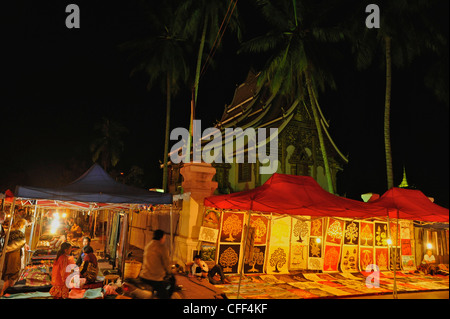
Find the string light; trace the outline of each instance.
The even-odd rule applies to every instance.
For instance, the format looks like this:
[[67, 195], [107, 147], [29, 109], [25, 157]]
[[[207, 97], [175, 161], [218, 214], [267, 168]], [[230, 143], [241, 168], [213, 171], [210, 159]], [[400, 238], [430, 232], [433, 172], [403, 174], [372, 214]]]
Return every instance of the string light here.
[[387, 243], [388, 245], [392, 245], [392, 241], [389, 237], [389, 239], [387, 239]]
[[432, 249], [432, 244], [431, 243], [427, 243], [427, 249]]
[[321, 238], [316, 238], [316, 243], [320, 243], [321, 242]]

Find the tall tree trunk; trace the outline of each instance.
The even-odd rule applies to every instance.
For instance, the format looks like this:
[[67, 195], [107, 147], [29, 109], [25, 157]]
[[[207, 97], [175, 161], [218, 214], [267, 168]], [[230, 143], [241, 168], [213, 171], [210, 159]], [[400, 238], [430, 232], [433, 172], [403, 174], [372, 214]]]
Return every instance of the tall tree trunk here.
[[205, 17], [205, 19], [202, 33], [201, 40], [198, 53], [197, 61], [195, 78], [194, 89], [194, 107], [196, 107], [197, 103], [198, 89], [200, 76], [202, 60], [206, 36], [207, 28], [207, 17]]
[[190, 154], [191, 144], [192, 146], [193, 126], [193, 121], [195, 117], [195, 110], [197, 103], [198, 90], [201, 70], [202, 59], [204, 48], [206, 36], [207, 28], [207, 18], [205, 18], [201, 39], [197, 59], [196, 70], [194, 84], [193, 93], [192, 97], [193, 101], [191, 101], [191, 113], [189, 127], [189, 139], [187, 147], [187, 153]]
[[390, 130], [390, 113], [391, 91], [391, 39], [389, 36], [385, 36], [386, 70], [386, 84], [385, 101], [384, 124], [384, 138], [385, 146], [386, 166], [387, 180], [387, 184], [388, 190], [394, 186], [393, 176], [392, 159], [391, 147]]
[[318, 111], [315, 102], [313, 91], [312, 82], [310, 77], [309, 70], [306, 70], [305, 74], [306, 82], [307, 87], [314, 119], [318, 135], [319, 142], [324, 164], [325, 172], [326, 177], [328, 186], [328, 191], [334, 195], [334, 188], [331, 176], [331, 172], [329, 166], [328, 158], [324, 141], [323, 136], [322, 128], [320, 123]]
[[167, 192], [168, 176], [168, 169], [167, 165], [168, 161], [168, 150], [169, 142], [170, 120], [171, 98], [171, 91], [170, 78], [169, 74], [167, 74], [166, 91], [166, 122], [165, 139], [164, 150], [163, 183], [163, 188], [164, 192]]

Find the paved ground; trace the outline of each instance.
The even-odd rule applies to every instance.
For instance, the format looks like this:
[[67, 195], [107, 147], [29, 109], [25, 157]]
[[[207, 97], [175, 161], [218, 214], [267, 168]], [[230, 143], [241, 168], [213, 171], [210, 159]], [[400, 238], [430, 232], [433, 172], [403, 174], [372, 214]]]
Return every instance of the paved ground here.
[[[448, 290], [446, 291], [440, 291], [420, 292], [400, 293], [397, 295], [397, 299], [449, 299], [449, 292]], [[392, 294], [388, 294], [386, 295], [363, 296], [349, 297], [338, 298], [341, 299], [394, 299], [394, 298]]]

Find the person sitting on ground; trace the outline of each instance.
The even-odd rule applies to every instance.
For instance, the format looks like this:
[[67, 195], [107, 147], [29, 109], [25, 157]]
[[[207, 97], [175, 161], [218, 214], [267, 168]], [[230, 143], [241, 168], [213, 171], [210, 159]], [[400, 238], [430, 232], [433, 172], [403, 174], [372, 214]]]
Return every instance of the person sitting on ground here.
[[70, 230], [70, 232], [73, 238], [77, 238], [82, 237], [82, 230], [80, 226], [78, 224], [74, 223]]
[[434, 275], [436, 272], [437, 271], [435, 263], [436, 263], [435, 258], [433, 254], [431, 249], [428, 249], [421, 263], [420, 268], [426, 275], [429, 274]]
[[66, 283], [66, 279], [71, 273], [69, 265], [74, 264], [73, 256], [70, 256], [72, 248], [71, 243], [63, 242], [57, 254], [56, 259], [53, 265], [52, 274], [52, 287], [49, 292], [55, 299], [67, 299], [69, 295], [69, 288]]
[[82, 248], [80, 253], [77, 259], [76, 264], [79, 266], [81, 266], [84, 257], [84, 253], [83, 249], [88, 246], [90, 246], [91, 241], [90, 237], [86, 237], [88, 236], [84, 237], [82, 242], [83, 248]]
[[217, 264], [209, 271], [207, 264], [202, 260], [200, 255], [196, 255], [194, 258], [194, 262], [191, 269], [192, 275], [196, 276], [200, 278], [208, 278], [210, 283], [215, 285], [227, 283], [229, 281], [225, 277], [221, 265]]
[[96, 280], [98, 272], [98, 262], [93, 249], [91, 246], [87, 246], [83, 247], [83, 255], [84, 253], [83, 261], [80, 268], [80, 277], [82, 278], [86, 278], [86, 284], [94, 283]]
[[163, 230], [158, 229], [153, 232], [153, 240], [145, 246], [144, 251], [142, 268], [139, 277], [142, 281], [152, 286], [157, 292], [158, 299], [169, 299], [171, 296], [175, 288], [175, 279], [171, 271], [169, 254], [166, 246], [164, 245], [166, 237]]

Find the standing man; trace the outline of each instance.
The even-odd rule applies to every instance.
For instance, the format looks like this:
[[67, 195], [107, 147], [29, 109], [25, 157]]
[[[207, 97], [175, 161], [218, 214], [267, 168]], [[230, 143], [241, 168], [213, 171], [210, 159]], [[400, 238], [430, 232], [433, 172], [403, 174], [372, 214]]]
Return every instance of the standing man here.
[[158, 299], [169, 299], [174, 289], [175, 283], [174, 277], [172, 275], [168, 281], [167, 279], [171, 272], [169, 254], [168, 250], [164, 244], [166, 239], [166, 236], [163, 230], [158, 229], [154, 232], [152, 241], [144, 247], [143, 263], [139, 278], [153, 287], [157, 292]]

